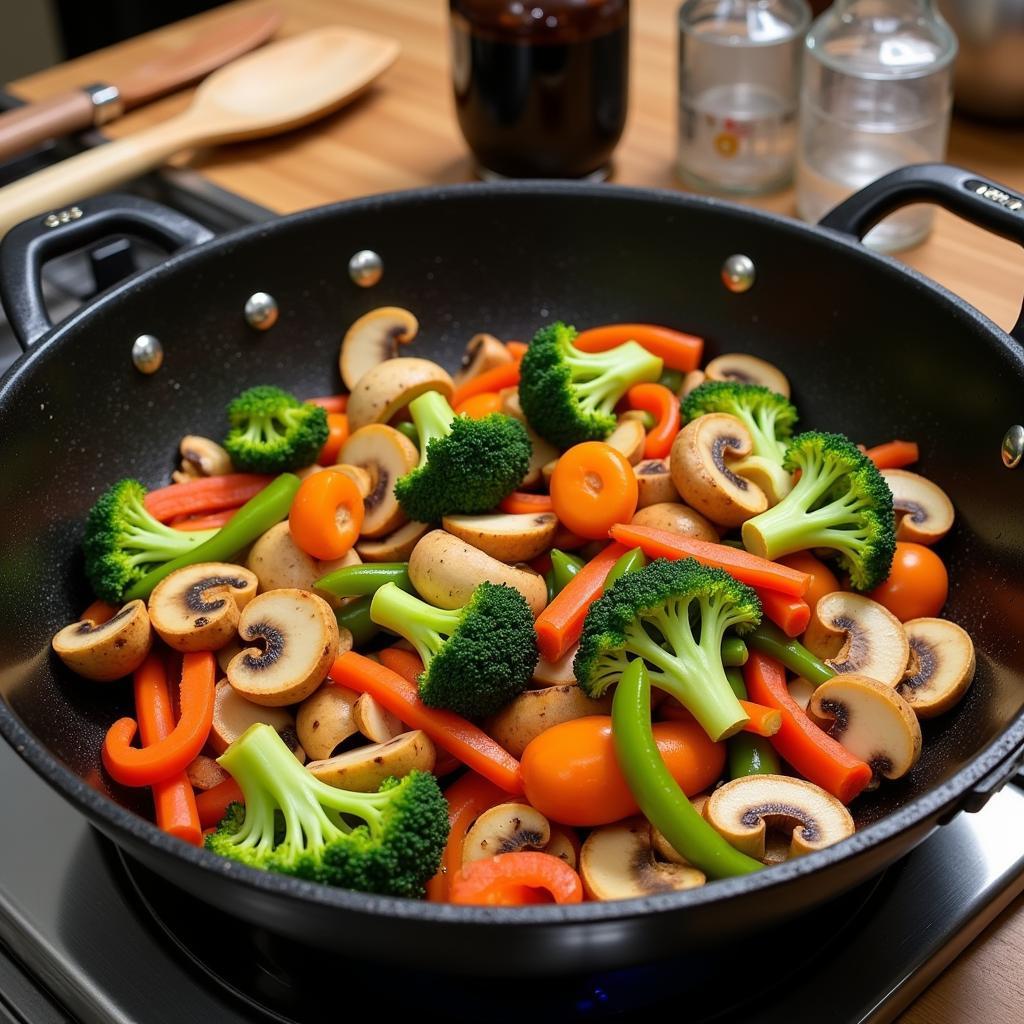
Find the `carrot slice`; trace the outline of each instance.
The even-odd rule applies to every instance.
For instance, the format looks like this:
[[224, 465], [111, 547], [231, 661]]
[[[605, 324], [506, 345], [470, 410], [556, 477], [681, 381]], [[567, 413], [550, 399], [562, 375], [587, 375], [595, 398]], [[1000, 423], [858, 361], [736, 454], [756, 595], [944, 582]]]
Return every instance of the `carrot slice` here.
[[638, 499], [638, 484], [631, 465], [622, 453], [605, 442], [589, 441], [570, 447], [558, 460], [550, 481], [550, 495], [556, 515], [562, 524], [578, 536], [589, 539], [603, 539], [612, 525], [629, 521], [635, 513]]
[[683, 536], [657, 528], [628, 524], [616, 524], [609, 532], [613, 538], [630, 548], [639, 546], [650, 558], [663, 557], [673, 559], [692, 557], [703, 564], [724, 569], [740, 581], [752, 586], [776, 591], [790, 596], [801, 597], [810, 583], [810, 575], [775, 563], [736, 548]]
[[322, 407], [329, 413], [345, 413], [347, 409], [347, 404], [349, 396], [345, 394], [325, 396], [311, 398], [304, 400], [309, 404], [313, 404]]
[[335, 661], [329, 674], [332, 681], [358, 691], [371, 693], [375, 699], [413, 729], [421, 729], [439, 745], [472, 769], [509, 793], [517, 795], [523, 791], [519, 762], [482, 730], [457, 714], [446, 710], [429, 708], [420, 700], [417, 686], [385, 664], [388, 659], [394, 664], [394, 649], [380, 652], [381, 665], [351, 650], [341, 655]]
[[349, 428], [347, 415], [343, 413], [332, 413], [327, 414], [328, 430], [328, 437], [319, 454], [317, 461], [318, 465], [329, 466], [336, 464], [339, 451], [349, 436]]
[[919, 449], [917, 443], [899, 440], [896, 440], [866, 449], [865, 453], [875, 464], [878, 469], [891, 469], [902, 468], [915, 463], [919, 460]]
[[759, 587], [754, 587], [761, 602], [763, 614], [782, 629], [787, 636], [794, 637], [801, 635], [808, 626], [811, 613], [810, 603], [802, 598], [788, 596], [775, 591]]
[[572, 343], [583, 352], [603, 352], [631, 340], [635, 341], [652, 354], [661, 358], [666, 367], [684, 372], [692, 371], [699, 366], [703, 351], [704, 342], [702, 338], [665, 327], [651, 324], [624, 323], [606, 325], [582, 331]]
[[781, 713], [777, 708], [769, 707], [746, 700], [740, 700], [739, 702], [744, 711], [748, 715], [749, 721], [743, 726], [743, 731], [764, 737], [770, 737], [776, 734], [781, 726]]
[[505, 343], [506, 347], [513, 357], [514, 362], [519, 363], [522, 359], [530, 345], [520, 341], [510, 340]]
[[197, 795], [196, 800], [200, 823], [203, 829], [215, 828], [224, 817], [231, 803], [244, 803], [244, 797], [240, 788], [233, 778], [229, 778], [218, 785]]
[[153, 490], [146, 495], [144, 504], [147, 511], [161, 522], [166, 523], [176, 518], [214, 512], [243, 505], [266, 487], [275, 478], [269, 475], [255, 474], [228, 474], [221, 476], [202, 478]]
[[514, 491], [501, 501], [499, 507], [501, 511], [510, 514], [533, 514], [553, 511], [554, 505], [550, 496], [543, 494], [534, 494], [518, 491]]
[[558, 857], [538, 851], [525, 851], [517, 853], [505, 853], [475, 861], [463, 866], [450, 882], [450, 902], [460, 904], [508, 906], [552, 902], [560, 904], [579, 903], [583, 897], [582, 881], [576, 871]]
[[517, 386], [520, 378], [520, 370], [518, 361], [513, 361], [493, 368], [478, 375], [463, 383], [454, 390], [451, 400], [453, 408], [461, 405], [470, 397], [487, 392], [499, 392], [504, 388]]
[[327, 468], [304, 479], [294, 497], [289, 514], [290, 535], [297, 547], [314, 558], [322, 560], [333, 560], [341, 558], [349, 552], [358, 538], [364, 516], [364, 505], [362, 497], [352, 478], [337, 470]]

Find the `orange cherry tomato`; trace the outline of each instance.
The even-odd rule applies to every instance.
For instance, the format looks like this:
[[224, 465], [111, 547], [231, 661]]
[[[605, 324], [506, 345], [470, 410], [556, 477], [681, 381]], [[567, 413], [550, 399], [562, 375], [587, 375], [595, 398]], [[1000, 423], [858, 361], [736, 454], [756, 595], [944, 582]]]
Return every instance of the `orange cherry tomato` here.
[[327, 418], [329, 431], [328, 438], [322, 448], [318, 457], [318, 464], [327, 466], [334, 465], [337, 461], [338, 454], [342, 446], [348, 438], [349, 434], [348, 419], [346, 413], [328, 413]]
[[779, 563], [792, 569], [806, 573], [812, 578], [803, 597], [813, 612], [817, 601], [825, 595], [842, 589], [839, 581], [827, 565], [808, 551], [800, 551], [778, 559]]
[[323, 560], [331, 560], [343, 557], [352, 547], [359, 535], [364, 515], [363, 500], [356, 485], [350, 477], [335, 470], [328, 469], [312, 474], [303, 481], [294, 498], [289, 517], [291, 535], [296, 545], [312, 557]]
[[472, 419], [481, 419], [493, 413], [501, 411], [501, 396], [496, 390], [473, 395], [463, 401], [455, 410], [456, 414], [465, 415]]
[[505, 853], [464, 864], [450, 881], [449, 901], [458, 904], [497, 905], [507, 906], [541, 903], [578, 903], [582, 901], [583, 893], [582, 881], [576, 871], [559, 858], [539, 851], [525, 851], [514, 853]]
[[920, 544], [898, 541], [889, 577], [867, 596], [883, 605], [903, 622], [916, 618], [938, 616], [945, 603], [948, 593], [948, 576], [944, 563], [934, 551]]
[[591, 539], [605, 539], [612, 525], [629, 522], [636, 509], [638, 498], [638, 485], [631, 465], [624, 455], [604, 442], [585, 442], [569, 449], [559, 459], [550, 481], [550, 493], [556, 515], [564, 526], [579, 536]]
[[[618, 765], [614, 749], [610, 716], [591, 716], [558, 724], [542, 733], [528, 744], [520, 761], [525, 791], [530, 804], [546, 816], [563, 824], [579, 826], [597, 826], [614, 822], [638, 813], [639, 808]], [[687, 794], [692, 795], [705, 789], [721, 776], [725, 763], [725, 744], [713, 742], [696, 721], [659, 721], [653, 727], [656, 742], [669, 771]]]

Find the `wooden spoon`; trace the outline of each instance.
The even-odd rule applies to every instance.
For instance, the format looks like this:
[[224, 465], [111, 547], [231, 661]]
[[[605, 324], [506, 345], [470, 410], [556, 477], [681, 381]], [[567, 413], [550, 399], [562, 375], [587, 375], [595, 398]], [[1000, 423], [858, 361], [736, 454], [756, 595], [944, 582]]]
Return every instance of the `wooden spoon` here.
[[180, 151], [195, 147], [255, 138], [296, 128], [335, 110], [359, 94], [394, 62], [400, 47], [393, 39], [338, 26], [328, 26], [273, 43], [232, 63], [207, 78], [197, 90], [189, 107], [179, 115], [127, 137], [74, 156], [0, 189], [0, 235], [27, 218], [111, 188], [154, 167]]

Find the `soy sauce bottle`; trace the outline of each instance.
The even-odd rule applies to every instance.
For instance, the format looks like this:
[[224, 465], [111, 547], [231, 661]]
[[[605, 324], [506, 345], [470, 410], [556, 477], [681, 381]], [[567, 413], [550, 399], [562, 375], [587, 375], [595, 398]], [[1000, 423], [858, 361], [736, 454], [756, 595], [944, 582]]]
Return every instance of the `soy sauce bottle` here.
[[450, 0], [453, 82], [459, 126], [478, 163], [478, 171], [483, 178], [529, 177], [606, 178], [612, 153], [624, 129], [627, 105], [629, 38], [629, 0]]

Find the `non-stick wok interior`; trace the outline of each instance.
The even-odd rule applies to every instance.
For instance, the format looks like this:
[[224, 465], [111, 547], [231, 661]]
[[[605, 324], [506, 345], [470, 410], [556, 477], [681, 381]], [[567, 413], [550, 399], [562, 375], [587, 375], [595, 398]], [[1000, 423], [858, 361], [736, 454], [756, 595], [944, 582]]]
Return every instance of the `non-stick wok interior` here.
[[[83, 519], [100, 490], [121, 476], [135, 475], [151, 486], [167, 483], [180, 437], [187, 433], [222, 436], [225, 403], [243, 387], [274, 382], [306, 397], [338, 391], [337, 350], [345, 326], [366, 310], [388, 303], [409, 307], [420, 318], [421, 334], [406, 350], [454, 366], [468, 337], [479, 330], [522, 340], [553, 317], [581, 325], [638, 320], [669, 324], [705, 336], [709, 354], [748, 350], [775, 362], [789, 375], [803, 425], [841, 431], [868, 444], [902, 436], [921, 442], [923, 471], [947, 490], [957, 507], [957, 526], [942, 548], [953, 581], [947, 614], [971, 632], [979, 652], [977, 681], [957, 711], [925, 725], [924, 754], [910, 777], [857, 800], [858, 818], [872, 820], [948, 778], [1000, 733], [1024, 705], [1024, 562], [1017, 511], [1024, 506], [1024, 473], [1004, 469], [998, 449], [1005, 428], [1020, 419], [1023, 373], [1019, 351], [998, 344], [998, 331], [889, 264], [806, 228], [709, 202], [659, 197], [606, 188], [533, 190], [532, 194], [466, 189], [441, 201], [425, 196], [369, 201], [307, 214], [175, 258], [145, 280], [121, 290], [66, 326], [4, 382], [0, 404], [0, 693], [44, 746], [98, 788], [111, 791], [98, 763], [104, 728], [131, 707], [128, 684], [93, 684], [65, 672], [49, 651], [50, 637], [90, 601], [79, 550]], [[264, 334], [248, 328], [241, 313], [246, 298], [257, 289], [272, 293], [281, 307], [280, 321]], [[746, 253], [757, 265], [756, 285], [746, 294], [731, 294], [720, 281], [721, 262], [732, 253]], [[386, 267], [379, 286], [356, 288], [345, 271], [349, 257], [362, 247], [379, 251]], [[163, 369], [148, 378], [134, 370], [128, 353], [135, 336], [157, 334], [166, 352]], [[131, 805], [132, 794], [118, 790], [112, 796]]]

